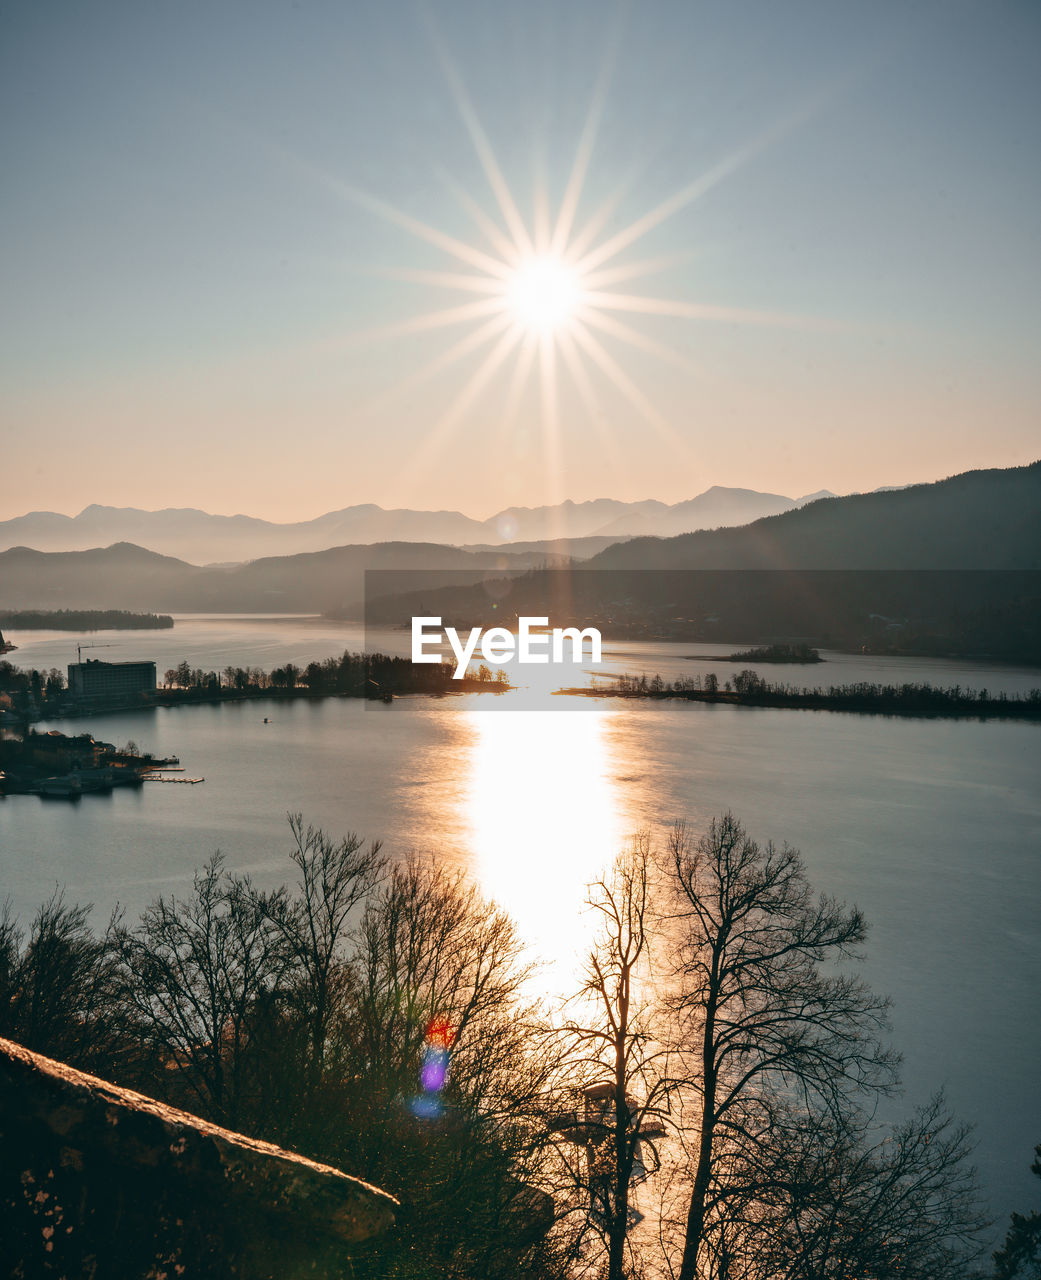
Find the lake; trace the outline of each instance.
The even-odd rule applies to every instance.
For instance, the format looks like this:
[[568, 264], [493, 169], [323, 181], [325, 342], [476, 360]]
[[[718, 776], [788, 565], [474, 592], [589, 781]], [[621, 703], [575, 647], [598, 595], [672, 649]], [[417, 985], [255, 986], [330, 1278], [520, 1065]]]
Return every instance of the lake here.
[[[157, 893], [185, 893], [194, 869], [219, 847], [232, 867], [272, 886], [289, 877], [287, 811], [332, 832], [381, 837], [395, 857], [413, 848], [467, 869], [512, 916], [545, 965], [540, 980], [548, 994], [568, 988], [588, 938], [584, 886], [603, 872], [630, 833], [647, 827], [660, 842], [670, 822], [683, 816], [699, 827], [731, 808], [754, 836], [800, 847], [815, 889], [861, 905], [872, 927], [862, 973], [874, 988], [893, 996], [893, 1042], [903, 1052], [906, 1107], [943, 1085], [960, 1117], [978, 1124], [978, 1164], [998, 1218], [1037, 1201], [1028, 1165], [1041, 1134], [1041, 1009], [1041, 726], [1032, 723], [921, 720], [702, 704], [556, 698], [524, 667], [528, 687], [505, 694], [396, 699], [391, 705], [334, 699], [169, 708], [59, 722], [56, 727], [179, 757], [189, 775], [207, 779], [195, 787], [153, 785], [64, 803], [17, 795], [0, 802], [0, 888], [24, 923], [58, 882], [73, 900], [95, 903], [95, 925], [120, 901], [133, 918]], [[173, 631], [95, 634], [104, 660], [155, 659], [160, 673], [183, 659], [198, 667], [301, 665], [365, 645], [359, 628], [317, 619], [179, 618]], [[1038, 670], [966, 663], [829, 654], [824, 665], [756, 667], [769, 679], [811, 685], [865, 680], [914, 681], [1021, 693], [1041, 683]], [[718, 660], [736, 646], [606, 643], [602, 670], [688, 675], [714, 669], [721, 681], [741, 667]], [[10, 662], [46, 667], [75, 661], [75, 634], [22, 631]], [[407, 653], [407, 632], [369, 635], [369, 647]]]

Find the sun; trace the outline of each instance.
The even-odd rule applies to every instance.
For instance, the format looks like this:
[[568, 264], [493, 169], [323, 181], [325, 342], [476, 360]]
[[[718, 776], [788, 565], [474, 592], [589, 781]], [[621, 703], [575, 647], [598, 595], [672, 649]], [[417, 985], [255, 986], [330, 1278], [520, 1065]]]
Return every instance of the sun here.
[[784, 129], [773, 125], [617, 231], [610, 224], [628, 188], [624, 182], [584, 219], [578, 213], [606, 94], [607, 61], [594, 94], [567, 181], [554, 215], [543, 175], [535, 174], [533, 217], [524, 217], [452, 62], [441, 48], [442, 66], [498, 209], [493, 215], [466, 189], [445, 175], [445, 182], [477, 227], [472, 239], [451, 234], [346, 183], [336, 184], [342, 195], [444, 253], [450, 261], [440, 269], [387, 268], [377, 274], [462, 295], [467, 299], [358, 336], [371, 340], [456, 328], [463, 334], [395, 383], [383, 400], [412, 390], [462, 361], [472, 364], [470, 373], [443, 412], [432, 417], [423, 442], [409, 461], [409, 483], [423, 476], [431, 458], [448, 447], [464, 418], [498, 380], [495, 416], [503, 440], [517, 425], [530, 380], [538, 383], [542, 450], [552, 490], [562, 489], [560, 392], [565, 381], [581, 402], [601, 445], [621, 471], [625, 464], [604, 408], [604, 395], [627, 402], [682, 464], [693, 467], [697, 461], [687, 437], [653, 402], [614, 354], [636, 351], [699, 379], [707, 374], [687, 351], [661, 341], [639, 324], [651, 318], [789, 327], [804, 320], [785, 314], [629, 292], [630, 283], [690, 262], [694, 249], [633, 261], [626, 251], [731, 175]]
[[506, 282], [504, 296], [514, 318], [526, 331], [546, 335], [565, 329], [576, 319], [582, 299], [579, 275], [562, 257], [551, 254], [530, 257], [518, 265]]

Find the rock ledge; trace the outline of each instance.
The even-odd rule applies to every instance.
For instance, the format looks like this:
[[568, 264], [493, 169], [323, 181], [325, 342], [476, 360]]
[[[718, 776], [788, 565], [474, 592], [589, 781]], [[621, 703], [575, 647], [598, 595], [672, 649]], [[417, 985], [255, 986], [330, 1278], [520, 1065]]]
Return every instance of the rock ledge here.
[[23, 1259], [13, 1275], [128, 1276], [227, 1275], [247, 1279], [338, 1276], [349, 1270], [349, 1245], [374, 1236], [392, 1224], [397, 1203], [392, 1196], [341, 1171], [228, 1130], [0, 1039], [0, 1236], [20, 1244]]

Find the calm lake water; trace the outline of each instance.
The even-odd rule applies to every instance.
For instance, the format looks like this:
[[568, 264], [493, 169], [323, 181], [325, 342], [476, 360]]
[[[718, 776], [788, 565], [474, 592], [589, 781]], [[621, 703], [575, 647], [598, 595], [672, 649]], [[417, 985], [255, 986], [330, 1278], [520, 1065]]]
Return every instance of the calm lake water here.
[[[605, 869], [629, 833], [647, 827], [659, 838], [676, 817], [700, 826], [729, 807], [756, 838], [788, 842], [802, 850], [815, 888], [862, 906], [872, 926], [862, 973], [875, 989], [893, 995], [893, 1041], [904, 1054], [905, 1107], [944, 1084], [959, 1115], [978, 1125], [978, 1166], [999, 1218], [1036, 1201], [1028, 1166], [1041, 1132], [1041, 769], [1041, 726], [1025, 723], [903, 719], [768, 709], [551, 697], [533, 680], [510, 694], [400, 699], [389, 705], [336, 699], [164, 709], [64, 722], [55, 727], [179, 756], [188, 774], [207, 779], [195, 787], [157, 785], [64, 803], [17, 796], [0, 801], [0, 890], [24, 921], [59, 882], [72, 899], [95, 904], [95, 924], [119, 901], [133, 918], [157, 893], [184, 893], [197, 866], [216, 848], [266, 886], [288, 877], [288, 810], [331, 832], [381, 837], [394, 856], [416, 848], [468, 869], [514, 919], [546, 965], [541, 978], [547, 993], [567, 989], [588, 939], [584, 887]], [[114, 660], [155, 658], [160, 672], [185, 658], [193, 666], [302, 664], [364, 646], [359, 628], [318, 620], [193, 618], [164, 633], [99, 633], [90, 640], [114, 646], [91, 656]], [[1038, 670], [830, 654], [819, 667], [759, 667], [769, 678], [800, 684], [911, 680], [1021, 693], [1041, 683]], [[605, 644], [605, 670], [687, 675], [714, 669], [721, 679], [741, 668], [689, 654], [726, 654], [732, 646]], [[47, 667], [75, 661], [75, 635], [21, 632], [11, 662]], [[368, 636], [383, 651], [407, 652], [408, 635]]]

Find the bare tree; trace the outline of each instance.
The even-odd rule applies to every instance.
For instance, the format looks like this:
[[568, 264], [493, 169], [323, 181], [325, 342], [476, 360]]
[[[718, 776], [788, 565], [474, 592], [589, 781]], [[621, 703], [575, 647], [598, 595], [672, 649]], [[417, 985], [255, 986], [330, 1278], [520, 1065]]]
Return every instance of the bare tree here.
[[[484, 1278], [562, 1275], [567, 1253], [554, 1234], [554, 1204], [549, 1195], [547, 1092], [559, 1073], [556, 1041], [546, 1031], [538, 1007], [526, 994], [529, 977], [520, 940], [508, 917], [481, 897], [465, 878], [415, 855], [394, 868], [367, 907], [356, 943], [350, 983], [335, 1030], [342, 1078], [339, 1143], [327, 1156], [400, 1195], [407, 1207], [408, 1237], [402, 1237], [402, 1250], [424, 1241], [425, 1274], [478, 1275]], [[384, 1247], [375, 1274], [387, 1275], [394, 1268]], [[402, 1274], [412, 1274], [410, 1261], [401, 1256]]]
[[345, 951], [351, 918], [360, 904], [367, 900], [386, 870], [379, 840], [365, 846], [363, 839], [351, 832], [336, 842], [319, 829], [304, 825], [302, 815], [290, 814], [288, 820], [296, 844], [290, 855], [300, 874], [295, 897], [278, 897], [271, 905], [275, 908], [272, 918], [285, 941], [294, 963], [294, 1002], [306, 1024], [308, 1073], [312, 1086], [316, 1085], [324, 1066], [330, 1025], [335, 1013], [336, 991], [347, 956]]
[[679, 947], [677, 1013], [692, 1068], [685, 1081], [695, 1101], [697, 1137], [679, 1280], [695, 1280], [710, 1224], [719, 1219], [728, 1199], [742, 1195], [741, 1170], [756, 1169], [776, 1130], [779, 1097], [841, 1117], [852, 1094], [883, 1091], [894, 1084], [894, 1060], [877, 1039], [885, 1024], [887, 1004], [852, 977], [828, 971], [823, 967], [855, 952], [867, 932], [862, 914], [823, 896], [813, 901], [798, 851], [753, 842], [732, 814], [724, 815], [697, 841], [682, 824], [673, 831], [670, 850], [678, 901]]
[[187, 900], [159, 897], [143, 915], [137, 930], [119, 929], [117, 939], [124, 972], [123, 997], [142, 1022], [166, 1069], [173, 1070], [209, 1117], [234, 1126], [241, 1125], [248, 1091], [253, 1020], [270, 997], [284, 988], [291, 961], [283, 936], [272, 922], [281, 909], [254, 888], [249, 879], [224, 872], [222, 855], [217, 851], [194, 877], [193, 892]]
[[667, 1112], [669, 1087], [668, 1050], [661, 1041], [654, 1004], [639, 988], [650, 984], [650, 948], [655, 929], [652, 917], [649, 837], [641, 834], [617, 860], [610, 876], [591, 887], [590, 904], [600, 916], [601, 927], [586, 965], [585, 979], [579, 999], [588, 1010], [581, 1020], [570, 1020], [565, 1029], [578, 1055], [579, 1083], [573, 1091], [576, 1109], [557, 1123], [575, 1145], [578, 1160], [572, 1166], [576, 1182], [585, 1194], [591, 1218], [606, 1244], [606, 1280], [622, 1280], [638, 1266], [630, 1237], [633, 1216], [629, 1191], [642, 1172], [642, 1147], [651, 1149]]
[[754, 1163], [748, 1163], [746, 1153], [729, 1153], [733, 1192], [707, 1226], [700, 1263], [702, 1274], [719, 1280], [739, 1276], [744, 1280], [947, 1280], [964, 1276], [981, 1251], [980, 1234], [983, 1227], [974, 1172], [968, 1164], [968, 1129], [955, 1123], [939, 1094], [907, 1120], [888, 1130], [853, 1108], [839, 1115], [829, 1108], [811, 1114], [778, 1098], [771, 1133], [757, 1144]]
[[18, 974], [20, 954], [23, 935], [12, 913], [9, 897], [0, 910], [0, 1033], [9, 1038], [12, 1027], [11, 1011], [18, 989]]
[[85, 1069], [118, 1075], [133, 1047], [120, 1004], [117, 966], [113, 941], [118, 916], [113, 915], [104, 934], [97, 936], [87, 924], [91, 907], [65, 903], [64, 890], [57, 889], [37, 910], [23, 946], [23, 936], [10, 915], [8, 903], [0, 914], [0, 1033], [39, 1051]]
[[455, 1089], [466, 1089], [471, 1105], [479, 1105], [489, 1081], [490, 1064], [500, 1056], [496, 1041], [502, 1031], [501, 1014], [516, 1009], [528, 974], [521, 962], [521, 945], [510, 919], [484, 900], [462, 875], [448, 874], [416, 856], [393, 869], [383, 888], [370, 903], [361, 924], [354, 958], [351, 999], [341, 1032], [352, 1040], [351, 1052], [365, 1065], [373, 1100], [382, 1095], [387, 1106], [416, 1091], [418, 1066], [431, 1022], [436, 1019], [448, 1028], [452, 1042], [452, 1078]]

